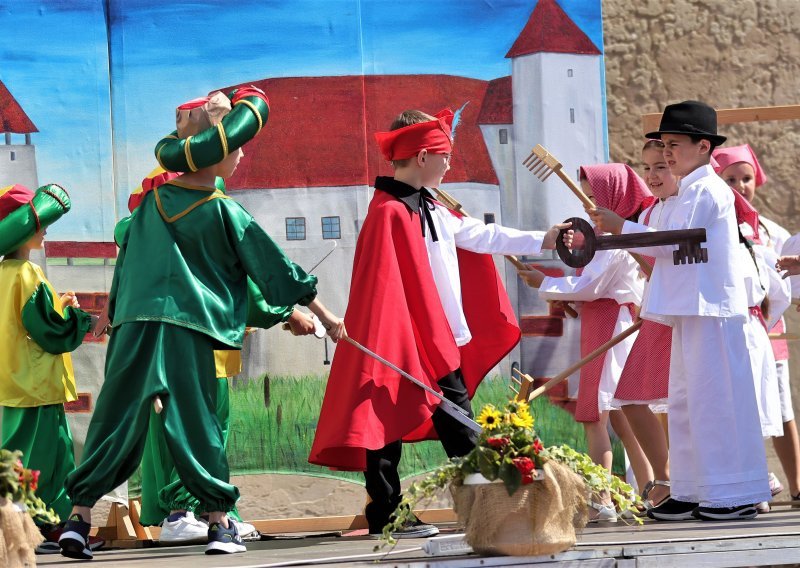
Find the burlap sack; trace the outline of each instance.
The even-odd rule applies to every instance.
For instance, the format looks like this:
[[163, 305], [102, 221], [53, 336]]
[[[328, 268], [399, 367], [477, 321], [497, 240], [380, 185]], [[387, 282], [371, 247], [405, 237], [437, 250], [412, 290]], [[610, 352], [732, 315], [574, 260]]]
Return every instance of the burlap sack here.
[[0, 499], [0, 566], [8, 568], [22, 568], [36, 565], [35, 554], [35, 547], [44, 540], [28, 513], [20, 510], [8, 500]]
[[491, 555], [532, 556], [562, 552], [574, 546], [576, 539], [576, 530], [585, 527], [588, 517], [585, 497], [586, 489], [582, 479], [566, 467], [550, 460], [544, 466], [545, 479], [522, 486], [510, 497], [503, 483], [451, 486], [455, 510], [461, 523], [465, 526], [466, 540], [477, 554]]

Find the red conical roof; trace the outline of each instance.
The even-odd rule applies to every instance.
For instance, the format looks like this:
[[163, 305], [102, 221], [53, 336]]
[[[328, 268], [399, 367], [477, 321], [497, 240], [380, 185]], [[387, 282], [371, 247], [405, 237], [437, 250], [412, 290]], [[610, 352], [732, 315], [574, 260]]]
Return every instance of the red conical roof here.
[[602, 54], [589, 38], [573, 21], [554, 0], [539, 0], [527, 23], [507, 54], [506, 58], [511, 58], [540, 52], [597, 55]]
[[14, 133], [25, 134], [34, 132], [38, 132], [38, 130], [16, 100], [8, 90], [1, 80], [0, 82], [0, 133]]

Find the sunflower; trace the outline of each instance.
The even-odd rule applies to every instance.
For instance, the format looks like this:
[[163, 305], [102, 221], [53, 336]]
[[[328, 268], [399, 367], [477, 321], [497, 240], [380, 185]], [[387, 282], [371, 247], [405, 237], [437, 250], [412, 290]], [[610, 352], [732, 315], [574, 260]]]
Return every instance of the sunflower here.
[[477, 421], [485, 430], [492, 430], [500, 426], [502, 419], [502, 414], [490, 405], [486, 405], [483, 409], [480, 415], [478, 416]]
[[532, 428], [534, 423], [534, 419], [532, 415], [526, 410], [519, 410], [515, 413], [511, 413], [510, 417], [512, 425], [516, 427], [527, 428]]

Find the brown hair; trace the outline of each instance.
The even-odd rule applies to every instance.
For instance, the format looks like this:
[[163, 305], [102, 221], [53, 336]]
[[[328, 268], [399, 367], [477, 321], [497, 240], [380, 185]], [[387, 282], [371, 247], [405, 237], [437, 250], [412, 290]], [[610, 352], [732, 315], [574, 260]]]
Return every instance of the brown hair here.
[[642, 151], [650, 149], [663, 149], [665, 146], [662, 140], [658, 139], [648, 139], [642, 148]]
[[[396, 130], [415, 124], [436, 120], [435, 117], [421, 111], [413, 109], [402, 111], [393, 121], [390, 127], [390, 131]], [[407, 159], [394, 160], [391, 162], [394, 168], [404, 167], [410, 164], [411, 158], [405, 158]]]

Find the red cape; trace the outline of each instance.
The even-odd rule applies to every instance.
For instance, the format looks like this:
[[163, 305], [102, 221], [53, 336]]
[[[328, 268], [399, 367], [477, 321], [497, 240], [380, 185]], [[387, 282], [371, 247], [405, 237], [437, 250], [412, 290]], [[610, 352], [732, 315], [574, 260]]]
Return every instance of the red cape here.
[[[521, 334], [507, 295], [490, 256], [459, 250], [463, 307], [473, 339], [460, 349], [456, 345], [437, 293], [418, 216], [397, 199], [385, 192], [376, 189], [356, 246], [351, 289], [345, 320], [348, 332], [352, 338], [439, 392], [436, 380], [461, 367], [469, 394], [473, 395], [486, 373], [518, 343]], [[334, 357], [309, 462], [341, 470], [363, 471], [366, 467], [366, 449], [378, 449], [395, 440], [414, 441], [437, 438], [430, 419], [440, 401], [395, 372], [345, 342], [340, 342]]]

